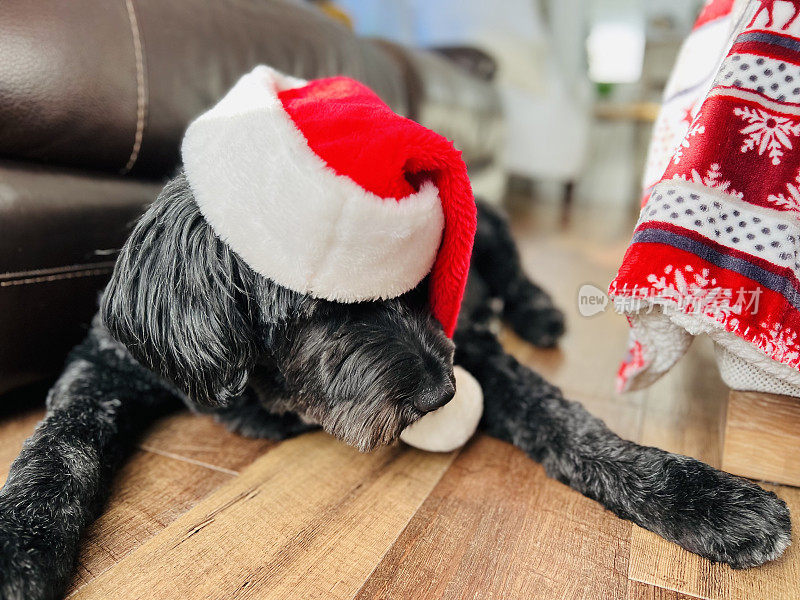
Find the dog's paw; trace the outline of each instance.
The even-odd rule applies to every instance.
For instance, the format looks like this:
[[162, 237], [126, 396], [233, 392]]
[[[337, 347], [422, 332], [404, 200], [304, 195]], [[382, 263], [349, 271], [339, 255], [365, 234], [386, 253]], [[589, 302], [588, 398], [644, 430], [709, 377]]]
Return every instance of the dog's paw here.
[[785, 503], [774, 494], [749, 481], [717, 470], [692, 459], [674, 466], [679, 468], [672, 473], [673, 479], [671, 492], [676, 505], [667, 528], [671, 531], [673, 540], [685, 548], [713, 561], [726, 563], [737, 569], [757, 566], [779, 558], [791, 542], [791, 524], [789, 511]]
[[738, 569], [757, 566], [779, 558], [791, 543], [791, 523], [789, 510], [785, 503], [772, 492], [768, 492], [749, 482], [740, 482], [740, 489], [721, 494], [716, 507], [717, 518], [721, 526], [718, 532], [710, 532], [707, 557], [713, 560], [727, 563]]
[[538, 347], [545, 348], [554, 347], [565, 331], [565, 321], [564, 314], [558, 309], [552, 306], [539, 307], [531, 306], [522, 306], [506, 313], [506, 319], [514, 331], [525, 340]]

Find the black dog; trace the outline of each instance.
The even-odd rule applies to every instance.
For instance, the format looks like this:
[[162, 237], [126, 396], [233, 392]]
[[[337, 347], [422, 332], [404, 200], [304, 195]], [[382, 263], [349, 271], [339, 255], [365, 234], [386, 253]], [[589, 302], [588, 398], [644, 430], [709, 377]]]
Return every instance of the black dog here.
[[553, 346], [563, 329], [563, 319], [544, 292], [525, 278], [506, 224], [495, 212], [481, 206], [470, 283], [455, 340], [451, 342], [427, 310], [425, 285], [395, 300], [342, 305], [291, 292], [255, 273], [215, 235], [202, 216], [182, 174], [170, 182], [135, 227], [120, 256], [88, 338], [71, 353], [62, 376], [49, 393], [47, 415], [14, 463], [0, 497], [0, 599], [54, 599], [69, 581], [82, 531], [101, 510], [113, 471], [146, 423], [183, 402], [196, 409], [213, 412], [228, 426], [247, 435], [283, 439], [318, 426], [365, 451], [393, 441], [405, 427], [454, 396], [453, 360], [477, 377], [485, 394], [484, 431], [514, 444], [545, 466], [549, 474], [626, 518], [708, 558], [745, 568], [779, 557], [790, 541], [790, 517], [784, 502], [750, 482], [725, 474], [697, 461], [620, 439], [578, 404], [564, 399], [559, 390], [506, 354], [487, 325], [498, 315], [534, 345]]

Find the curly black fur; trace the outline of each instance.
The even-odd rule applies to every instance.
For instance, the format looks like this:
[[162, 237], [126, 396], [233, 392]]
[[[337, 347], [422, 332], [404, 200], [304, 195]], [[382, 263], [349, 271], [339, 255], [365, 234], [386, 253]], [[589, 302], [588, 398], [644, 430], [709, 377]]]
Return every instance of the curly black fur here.
[[559, 390], [506, 354], [494, 336], [483, 325], [473, 324], [456, 332], [456, 362], [465, 366], [481, 383], [485, 397], [491, 399], [481, 424], [487, 433], [516, 445], [545, 467], [549, 475], [595, 500], [622, 518], [630, 520], [699, 555], [740, 568], [758, 565], [778, 557], [790, 543], [791, 524], [787, 507], [777, 496], [748, 481], [717, 470], [697, 460], [621, 439], [578, 403], [564, 399]]
[[318, 426], [365, 451], [393, 441], [406, 426], [454, 396], [453, 355], [482, 383], [486, 404], [482, 425], [487, 432], [516, 445], [546, 466], [548, 473], [615, 512], [703, 556], [739, 567], [756, 565], [779, 556], [789, 543], [790, 517], [784, 502], [752, 483], [715, 470], [699, 462], [620, 439], [576, 403], [563, 399], [559, 390], [506, 354], [487, 326], [495, 315], [503, 316], [520, 335], [541, 347], [553, 345], [563, 330], [563, 318], [546, 294], [524, 276], [506, 224], [497, 213], [481, 205], [472, 272], [454, 346], [427, 310], [425, 284], [395, 300], [345, 305], [317, 299], [285, 289], [257, 274], [215, 236], [197, 208], [183, 174], [169, 183], [135, 228], [121, 254], [88, 338], [69, 355], [65, 370], [48, 395], [48, 413], [13, 464], [0, 496], [0, 600], [55, 599], [69, 580], [82, 532], [101, 509], [112, 474], [144, 424], [182, 403], [214, 415], [227, 426], [246, 435], [282, 439]]

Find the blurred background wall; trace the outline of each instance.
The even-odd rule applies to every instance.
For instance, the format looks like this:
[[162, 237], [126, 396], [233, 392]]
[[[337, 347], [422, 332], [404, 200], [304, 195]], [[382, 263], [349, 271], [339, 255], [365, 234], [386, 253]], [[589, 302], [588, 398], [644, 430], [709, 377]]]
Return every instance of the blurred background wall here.
[[515, 181], [539, 201], [583, 203], [634, 210], [638, 205], [641, 176], [649, 135], [660, 97], [683, 37], [690, 31], [703, 0], [442, 0], [341, 0], [337, 3], [349, 13], [356, 31], [362, 35], [386, 37], [406, 44], [427, 47], [463, 45], [477, 47], [489, 53], [498, 63], [497, 79], [508, 118], [505, 162]]

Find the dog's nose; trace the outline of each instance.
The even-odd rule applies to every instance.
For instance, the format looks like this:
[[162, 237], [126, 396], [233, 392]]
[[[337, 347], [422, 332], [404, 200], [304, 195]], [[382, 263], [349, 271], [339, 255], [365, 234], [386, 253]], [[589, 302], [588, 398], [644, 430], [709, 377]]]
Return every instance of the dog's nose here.
[[449, 381], [446, 385], [427, 390], [414, 399], [413, 405], [419, 410], [425, 412], [431, 412], [447, 404], [455, 396], [455, 387]]

